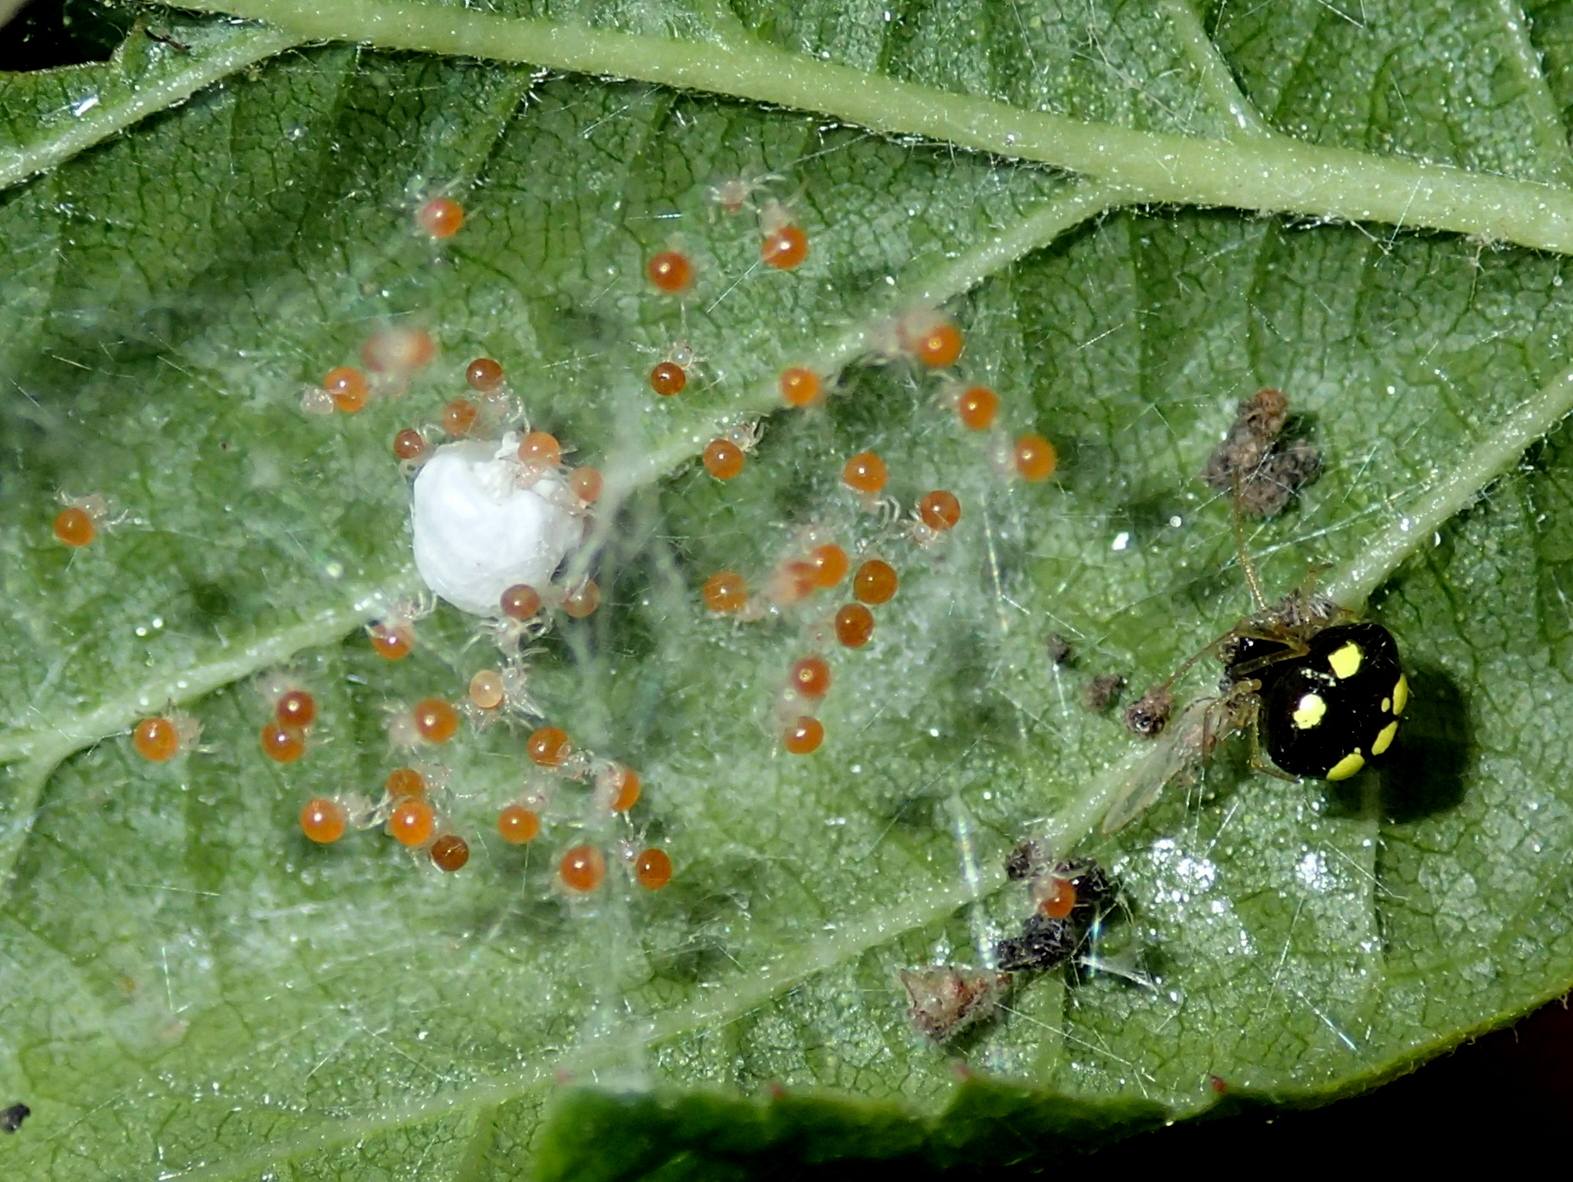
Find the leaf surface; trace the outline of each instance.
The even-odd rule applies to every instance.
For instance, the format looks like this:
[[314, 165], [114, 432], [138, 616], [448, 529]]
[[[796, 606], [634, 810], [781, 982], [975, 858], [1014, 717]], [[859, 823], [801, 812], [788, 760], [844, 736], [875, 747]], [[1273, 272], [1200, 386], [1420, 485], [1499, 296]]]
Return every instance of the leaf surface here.
[[[1552, 429], [1570, 402], [1562, 257], [1485, 241], [1510, 236], [1481, 195], [1509, 194], [1555, 220], [1568, 195], [1569, 17], [1463, 5], [1423, 19], [1370, 2], [1359, 25], [1331, 11], [1084, 4], [1062, 17], [999, 6], [805, 4], [552, 6], [537, 63], [572, 43], [589, 73], [627, 75], [630, 46], [664, 69], [767, 53], [800, 62], [806, 112], [452, 55], [483, 18], [453, 6], [335, 5], [344, 43], [280, 51], [322, 33], [290, 5], [235, 7], [277, 28], [186, 21], [187, 52], [133, 36], [114, 63], [0, 79], [0, 237], [8, 244], [0, 540], [5, 870], [1, 1085], [35, 1112], [0, 1158], [17, 1176], [462, 1177], [647, 1174], [685, 1152], [1017, 1154], [1004, 1128], [1079, 1140], [1208, 1109], [1220, 1086], [1295, 1103], [1356, 1091], [1568, 988], [1573, 979], [1569, 749], [1568, 446]], [[544, 837], [522, 850], [492, 837], [494, 812], [527, 786], [522, 730], [469, 730], [436, 757], [452, 769], [447, 809], [474, 852], [462, 874], [432, 874], [374, 830], [318, 850], [294, 826], [307, 796], [377, 789], [390, 767], [383, 706], [462, 689], [495, 655], [450, 608], [418, 623], [418, 652], [395, 665], [374, 656], [359, 626], [411, 592], [405, 483], [387, 447], [398, 427], [434, 423], [478, 353], [500, 358], [531, 417], [609, 475], [596, 616], [557, 627], [532, 661], [532, 694], [581, 746], [640, 768], [647, 792], [628, 825], [596, 815], [583, 787], [556, 784]], [[1154, 683], [1247, 608], [1225, 505], [1195, 479], [1240, 398], [1266, 384], [1288, 391], [1327, 467], [1289, 513], [1250, 532], [1266, 584], [1287, 590], [1309, 572], [1396, 632], [1415, 692], [1393, 769], [1337, 788], [1251, 775], [1237, 751], [1110, 840], [1095, 835], [1134, 742], [1081, 698], [1094, 673]], [[1032, 834], [1115, 865], [1131, 910], [1102, 953], [1141, 956], [1153, 989], [1105, 973], [1026, 984], [1003, 1016], [949, 1052], [923, 1043], [907, 1024], [899, 968], [980, 958], [1029, 906], [1000, 868], [1015, 840]], [[867, 649], [834, 654], [824, 748], [802, 760], [778, 752], [773, 706], [791, 660], [819, 646], [836, 601], [744, 625], [705, 614], [697, 588], [720, 567], [760, 585], [810, 524], [889, 556], [903, 578]], [[1130, 158], [1099, 178], [841, 127], [846, 88], [818, 70], [827, 63], [916, 90], [941, 109], [965, 96], [1103, 134]], [[941, 303], [967, 331], [961, 374], [999, 389], [1009, 430], [1042, 429], [1062, 455], [1049, 485], [1004, 479], [986, 438], [959, 430], [939, 378], [868, 357], [904, 312]], [[1280, 168], [1308, 146], [1344, 154], [1339, 216], [1313, 225], [1295, 200], [1239, 202], [1284, 218], [1209, 209], [1219, 194], [1141, 188], [1151, 164], [1116, 134], [1179, 137], [1188, 177], [1211, 157]], [[442, 355], [403, 398], [327, 419], [302, 415], [299, 394], [388, 322], [430, 328]], [[926, 549], [882, 525], [838, 484], [842, 461], [868, 447], [886, 457], [900, 501], [949, 487], [965, 507], [955, 535]], [[653, 895], [614, 872], [594, 901], [566, 900], [550, 883], [564, 847], [631, 837], [664, 843], [678, 877]], [[758, 266], [758, 221], [716, 211], [706, 186], [767, 173], [811, 236], [810, 261], [790, 275]], [[282, 768], [260, 754], [258, 675], [284, 667], [316, 692], [322, 715], [305, 760]], [[1348, 220], [1398, 169], [1425, 169], [1461, 237]], [[173, 700], [203, 722], [203, 750], [161, 768], [136, 757], [126, 731]], [[77, 553], [49, 536], [55, 492], [106, 494], [124, 520]], [[715, 432], [763, 413], [765, 431], [742, 477], [719, 484], [693, 458]], [[681, 305], [646, 288], [645, 258], [677, 241], [699, 262], [697, 290]], [[836, 396], [811, 412], [779, 412], [774, 376], [790, 363], [835, 376]], [[412, 233], [413, 208], [439, 191], [465, 202], [466, 228], [441, 248]], [[704, 358], [683, 396], [657, 400], [644, 375], [677, 337]], [[62, 133], [61, 105], [87, 86], [113, 139]], [[644, 1138], [615, 1160], [604, 1149], [620, 1119]], [[1073, 666], [1046, 659], [1051, 630], [1073, 640]], [[955, 1056], [988, 1083], [957, 1083]], [[1258, 193], [1294, 192], [1281, 170]]]

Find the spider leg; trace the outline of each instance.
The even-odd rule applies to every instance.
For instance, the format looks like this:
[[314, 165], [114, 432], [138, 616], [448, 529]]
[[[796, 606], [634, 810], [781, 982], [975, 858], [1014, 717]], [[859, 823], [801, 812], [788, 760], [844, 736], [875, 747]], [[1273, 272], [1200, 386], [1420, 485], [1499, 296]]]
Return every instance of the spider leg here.
[[1250, 737], [1250, 766], [1253, 771], [1266, 773], [1278, 779], [1295, 783], [1299, 778], [1283, 771], [1270, 762], [1263, 753], [1260, 738], [1260, 713], [1259, 700], [1255, 698], [1253, 693], [1249, 718], [1241, 724], [1249, 727]]
[[1274, 632], [1264, 629], [1237, 628], [1225, 637], [1246, 640], [1261, 640], [1283, 645], [1282, 649], [1234, 665], [1229, 667], [1229, 677], [1237, 682], [1254, 677], [1257, 673], [1279, 662], [1303, 658], [1310, 650], [1308, 644], [1297, 635]]

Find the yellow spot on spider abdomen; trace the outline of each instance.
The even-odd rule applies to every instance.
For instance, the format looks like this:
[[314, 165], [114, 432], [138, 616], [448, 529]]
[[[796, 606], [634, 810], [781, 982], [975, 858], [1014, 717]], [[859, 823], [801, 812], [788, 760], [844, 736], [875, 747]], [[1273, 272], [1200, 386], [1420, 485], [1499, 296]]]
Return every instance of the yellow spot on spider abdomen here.
[[1373, 756], [1383, 755], [1395, 738], [1399, 724], [1396, 719], [1389, 723], [1380, 731], [1372, 744], [1371, 751]]
[[1338, 781], [1349, 778], [1361, 770], [1365, 764], [1365, 758], [1360, 750], [1356, 749], [1337, 762], [1327, 773], [1326, 779], [1330, 781]]
[[1320, 724], [1326, 712], [1326, 701], [1317, 693], [1307, 693], [1301, 697], [1292, 717], [1295, 726], [1302, 730], [1312, 729]]
[[1358, 643], [1349, 641], [1329, 655], [1328, 663], [1336, 677], [1340, 679], [1347, 679], [1355, 675], [1362, 663], [1363, 651]]
[[1392, 713], [1396, 716], [1402, 715], [1406, 707], [1409, 694], [1409, 689], [1406, 676], [1401, 673], [1393, 691]]

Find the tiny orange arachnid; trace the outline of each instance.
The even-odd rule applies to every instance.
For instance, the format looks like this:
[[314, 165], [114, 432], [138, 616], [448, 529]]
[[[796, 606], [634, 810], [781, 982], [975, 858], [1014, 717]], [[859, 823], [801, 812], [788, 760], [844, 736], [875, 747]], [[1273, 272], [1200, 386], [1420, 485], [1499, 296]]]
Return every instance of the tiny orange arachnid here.
[[361, 357], [366, 367], [374, 372], [405, 378], [429, 364], [436, 356], [436, 342], [425, 329], [406, 326], [392, 326], [373, 333], [362, 346]]
[[598, 468], [591, 466], [582, 466], [570, 470], [568, 481], [570, 488], [578, 499], [586, 505], [592, 504], [598, 501], [604, 488], [604, 476]]
[[661, 849], [652, 847], [644, 850], [638, 854], [635, 863], [635, 876], [639, 885], [649, 890], [658, 890], [666, 886], [672, 878], [673, 869], [670, 857]]
[[453, 706], [443, 699], [433, 697], [420, 700], [412, 708], [411, 713], [417, 732], [428, 742], [445, 743], [456, 734], [459, 726], [459, 716]]
[[498, 832], [502, 839], [509, 844], [526, 844], [534, 840], [539, 834], [541, 828], [539, 815], [533, 810], [521, 804], [515, 803], [504, 807], [499, 813], [497, 823]]
[[741, 575], [731, 571], [719, 571], [709, 577], [703, 587], [702, 598], [708, 611], [718, 614], [736, 614], [747, 604], [747, 586]]
[[702, 458], [703, 465], [712, 477], [724, 481], [731, 480], [741, 473], [745, 465], [745, 454], [743, 449], [729, 439], [717, 438], [710, 441], [705, 447]]
[[416, 797], [406, 797], [396, 803], [388, 819], [387, 825], [389, 833], [402, 844], [408, 847], [424, 846], [432, 838], [436, 823], [435, 811], [426, 800]]
[[53, 519], [52, 530], [55, 539], [64, 545], [76, 549], [87, 546], [97, 538], [100, 528], [104, 526], [110, 515], [110, 508], [105, 498], [95, 493], [81, 497], [71, 497], [62, 493], [58, 499], [64, 506]]
[[594, 846], [583, 844], [570, 848], [563, 856], [559, 865], [559, 874], [563, 883], [572, 890], [579, 893], [588, 893], [595, 890], [604, 879], [606, 867], [604, 855]]
[[649, 383], [655, 394], [668, 397], [678, 394], [687, 386], [688, 377], [686, 369], [674, 361], [667, 360], [657, 363], [650, 372]]
[[708, 201], [728, 215], [734, 215], [746, 208], [753, 208], [752, 198], [755, 193], [768, 188], [771, 182], [784, 179], [779, 174], [769, 173], [755, 176], [737, 175], [727, 177], [708, 187], [705, 194]]
[[837, 612], [834, 621], [834, 626], [838, 641], [844, 646], [850, 648], [858, 648], [868, 643], [873, 634], [875, 625], [873, 614], [861, 603], [844, 604]]
[[260, 746], [267, 757], [279, 763], [293, 763], [300, 759], [306, 752], [306, 740], [304, 728], [274, 719], [265, 724], [260, 730]]
[[567, 758], [571, 750], [571, 743], [566, 732], [559, 728], [550, 726], [543, 726], [535, 730], [528, 739], [526, 749], [531, 760], [539, 766], [553, 768], [561, 766]]
[[831, 672], [828, 664], [823, 658], [816, 656], [809, 656], [800, 659], [793, 664], [789, 677], [789, 686], [804, 696], [816, 698], [824, 696], [829, 690], [831, 682]]
[[965, 388], [956, 398], [956, 407], [958, 418], [967, 429], [975, 431], [987, 430], [995, 421], [999, 406], [999, 397], [991, 387], [976, 385]]
[[762, 261], [767, 265], [780, 270], [794, 270], [806, 260], [809, 250], [808, 237], [799, 225], [788, 222], [773, 230], [765, 232], [761, 240], [760, 252]]
[[783, 400], [787, 405], [795, 407], [806, 407], [818, 401], [823, 394], [823, 383], [818, 374], [804, 367], [789, 367], [781, 372], [778, 381], [778, 386]]
[[396, 434], [392, 443], [392, 450], [395, 457], [402, 461], [416, 461], [424, 457], [428, 447], [426, 439], [417, 428], [404, 428]]
[[603, 767], [597, 774], [597, 797], [609, 811], [616, 813], [626, 813], [637, 803], [641, 795], [641, 778], [633, 768], [614, 763]]
[[938, 533], [949, 531], [959, 522], [961, 515], [961, 506], [954, 494], [946, 490], [934, 490], [924, 495], [918, 505], [918, 515], [924, 526]]
[[442, 416], [444, 430], [450, 435], [459, 438], [468, 436], [474, 428], [479, 415], [479, 410], [473, 402], [465, 398], [456, 398], [449, 401], [443, 409]]
[[964, 349], [964, 337], [959, 327], [947, 317], [937, 312], [912, 313], [904, 318], [898, 328], [899, 337], [904, 348], [915, 359], [927, 368], [945, 368], [955, 364]]
[[422, 797], [426, 790], [426, 779], [418, 770], [408, 767], [399, 767], [390, 772], [385, 781], [384, 787], [389, 799], [396, 800], [408, 797]]
[[519, 460], [527, 466], [543, 469], [554, 469], [561, 463], [562, 447], [556, 436], [548, 432], [538, 430], [529, 432], [523, 436], [518, 445], [516, 454]]
[[1021, 477], [1030, 482], [1040, 482], [1052, 475], [1057, 465], [1057, 453], [1052, 444], [1041, 435], [1031, 433], [1020, 436], [1015, 442], [1013, 452], [1014, 467]]
[[804, 715], [795, 719], [783, 732], [783, 745], [789, 753], [800, 755], [810, 754], [818, 749], [824, 739], [824, 729], [819, 720], [811, 716]]
[[437, 837], [430, 846], [429, 855], [434, 865], [440, 870], [446, 873], [452, 873], [461, 869], [468, 861], [470, 852], [468, 844], [462, 837], [451, 833], [446, 833]]
[[583, 619], [594, 613], [600, 603], [600, 588], [594, 579], [587, 579], [564, 595], [562, 603], [563, 611], [572, 619]]
[[853, 583], [854, 597], [862, 603], [875, 606], [888, 602], [896, 593], [899, 583], [896, 570], [881, 559], [870, 559], [863, 562], [854, 574]]
[[433, 239], [442, 240], [454, 236], [463, 226], [465, 219], [465, 211], [462, 205], [451, 197], [440, 196], [429, 199], [420, 206], [416, 214], [416, 220], [422, 230]]
[[183, 714], [173, 713], [169, 715], [153, 716], [141, 719], [132, 730], [132, 744], [138, 755], [150, 762], [162, 763], [192, 749], [200, 738], [201, 726], [195, 719]]
[[347, 820], [343, 807], [334, 799], [323, 797], [317, 797], [308, 801], [299, 812], [299, 824], [303, 834], [311, 841], [320, 845], [332, 844], [340, 839], [346, 830]]
[[489, 711], [494, 710], [501, 706], [506, 696], [503, 674], [494, 669], [483, 669], [476, 672], [469, 681], [467, 692], [470, 702], [479, 709]]
[[413, 629], [407, 624], [386, 624], [378, 622], [368, 626], [367, 632], [374, 650], [383, 658], [390, 661], [400, 660], [409, 654], [413, 646]]
[[687, 290], [693, 283], [695, 271], [694, 265], [687, 255], [677, 250], [666, 250], [652, 256], [647, 263], [647, 276], [653, 287], [666, 294], [679, 294]]
[[850, 457], [843, 468], [842, 482], [854, 490], [867, 496], [876, 495], [883, 489], [888, 479], [888, 470], [882, 458], [872, 451], [864, 451]]
[[369, 384], [361, 370], [350, 366], [338, 366], [328, 372], [323, 378], [322, 387], [330, 396], [336, 409], [342, 413], [355, 413], [365, 408], [369, 395]]
[[849, 561], [845, 551], [842, 547], [833, 543], [825, 543], [815, 547], [808, 556], [808, 562], [812, 569], [814, 585], [820, 589], [829, 589], [839, 584], [848, 571]]
[[493, 358], [483, 356], [472, 359], [466, 368], [466, 384], [479, 393], [490, 393], [498, 389], [502, 384], [505, 376], [502, 365]]
[[316, 720], [317, 708], [314, 696], [306, 690], [297, 688], [288, 690], [279, 696], [275, 704], [275, 716], [279, 722], [303, 728], [308, 727]]
[[510, 586], [502, 592], [500, 599], [500, 607], [503, 615], [516, 620], [526, 620], [536, 615], [542, 607], [542, 599], [538, 592], [528, 584], [519, 583]]

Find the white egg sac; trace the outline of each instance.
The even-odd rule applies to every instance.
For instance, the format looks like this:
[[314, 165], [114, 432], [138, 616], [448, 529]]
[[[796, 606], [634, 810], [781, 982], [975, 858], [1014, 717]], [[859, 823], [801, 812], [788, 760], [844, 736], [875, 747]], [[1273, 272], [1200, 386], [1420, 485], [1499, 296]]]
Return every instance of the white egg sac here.
[[529, 482], [516, 455], [517, 437], [509, 434], [500, 442], [463, 441], [438, 447], [415, 478], [412, 501], [413, 552], [418, 571], [433, 593], [464, 612], [496, 617], [502, 591], [521, 582], [543, 591], [560, 565], [584, 537], [583, 519], [573, 510], [575, 498], [554, 472]]

